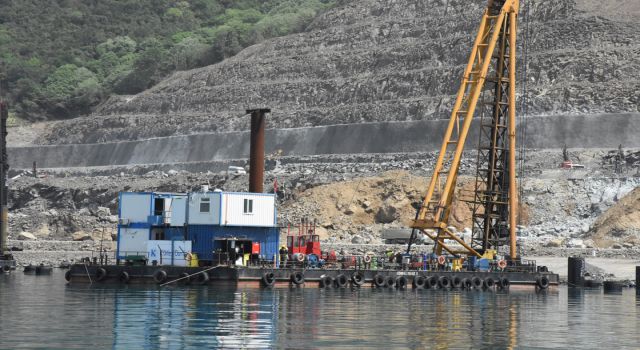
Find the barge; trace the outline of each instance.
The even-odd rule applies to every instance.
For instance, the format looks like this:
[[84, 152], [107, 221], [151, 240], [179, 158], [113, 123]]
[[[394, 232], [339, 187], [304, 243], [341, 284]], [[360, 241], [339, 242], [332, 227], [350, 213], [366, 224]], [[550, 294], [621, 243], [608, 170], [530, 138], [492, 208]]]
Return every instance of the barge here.
[[210, 267], [93, 265], [74, 264], [64, 275], [69, 283], [144, 284], [164, 286], [169, 285], [215, 285], [221, 283], [233, 283], [244, 286], [267, 287], [306, 287], [337, 288], [356, 287], [434, 289], [453, 290], [451, 289], [506, 290], [512, 287], [526, 287], [542, 290], [559, 285], [559, 275], [550, 272], [506, 271], [442, 271], [373, 269], [318, 269], [220, 266]]

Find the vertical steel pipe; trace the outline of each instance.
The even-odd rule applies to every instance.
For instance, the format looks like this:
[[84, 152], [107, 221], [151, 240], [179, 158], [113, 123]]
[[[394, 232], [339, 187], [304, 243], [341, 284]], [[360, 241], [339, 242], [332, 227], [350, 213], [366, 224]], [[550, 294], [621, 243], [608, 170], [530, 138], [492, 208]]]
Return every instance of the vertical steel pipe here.
[[264, 173], [264, 158], [266, 113], [270, 113], [270, 109], [254, 109], [245, 111], [251, 115], [250, 158], [249, 191], [250, 192], [259, 193], [263, 193]]
[[8, 210], [7, 206], [8, 192], [7, 182], [8, 160], [6, 146], [7, 129], [8, 107], [4, 102], [0, 102], [0, 256], [4, 256], [8, 249], [7, 247], [8, 225]]

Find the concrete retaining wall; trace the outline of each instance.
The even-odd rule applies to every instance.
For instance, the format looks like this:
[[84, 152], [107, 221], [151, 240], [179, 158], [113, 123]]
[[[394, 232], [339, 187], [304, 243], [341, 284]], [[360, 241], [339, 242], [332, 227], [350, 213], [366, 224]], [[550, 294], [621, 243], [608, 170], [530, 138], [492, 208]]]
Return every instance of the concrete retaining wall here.
[[[12, 169], [30, 169], [34, 160], [42, 168], [90, 167], [98, 166], [193, 162], [247, 158], [249, 153], [249, 132], [231, 132], [227, 133], [191, 135], [115, 143], [38, 146], [9, 148], [9, 158]], [[280, 149], [287, 155], [419, 152], [439, 150], [447, 120], [431, 121], [368, 123], [292, 129], [267, 130], [265, 151], [270, 152]], [[640, 113], [634, 114], [608, 114], [581, 116], [557, 116], [531, 117], [527, 119], [527, 130], [526, 147], [531, 148], [560, 148], [565, 144], [570, 148], [613, 148], [621, 144], [625, 147], [640, 147]], [[477, 126], [468, 138], [468, 147], [475, 147], [477, 143]]]

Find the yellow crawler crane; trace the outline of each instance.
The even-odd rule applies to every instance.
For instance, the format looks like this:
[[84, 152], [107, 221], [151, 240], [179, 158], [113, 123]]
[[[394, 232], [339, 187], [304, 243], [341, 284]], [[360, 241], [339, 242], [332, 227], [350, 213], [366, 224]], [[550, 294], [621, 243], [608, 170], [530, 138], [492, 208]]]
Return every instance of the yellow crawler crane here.
[[[508, 244], [511, 259], [516, 259], [516, 215], [518, 210], [516, 178], [516, 41], [519, 0], [489, 0], [483, 15], [468, 63], [466, 67], [431, 180], [423, 203], [411, 226], [435, 241], [434, 253], [441, 255], [443, 250], [457, 256], [463, 255], [480, 257]], [[482, 118], [478, 118], [480, 131], [474, 199], [468, 201], [473, 205], [473, 227], [472, 242], [466, 243], [448, 229], [454, 193], [461, 159], [466, 141], [479, 100]], [[454, 248], [447, 245], [444, 240], [454, 240], [463, 248]]]

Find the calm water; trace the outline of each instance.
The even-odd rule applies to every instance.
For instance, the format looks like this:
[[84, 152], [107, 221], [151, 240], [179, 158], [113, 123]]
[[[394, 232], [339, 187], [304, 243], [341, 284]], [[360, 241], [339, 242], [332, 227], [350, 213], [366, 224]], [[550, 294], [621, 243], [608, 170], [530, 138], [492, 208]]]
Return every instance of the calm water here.
[[38, 348], [47, 349], [192, 349], [215, 348], [292, 348], [323, 349], [350, 348], [401, 348], [424, 349], [455, 348], [522, 349], [562, 348], [599, 349], [640, 348], [640, 301], [633, 290], [625, 290], [622, 295], [604, 294], [600, 291], [575, 291], [562, 287], [557, 291], [544, 294], [512, 291], [508, 293], [477, 292], [397, 291], [364, 289], [360, 290], [281, 289], [267, 290], [224, 287], [137, 288], [94, 286], [67, 286], [60, 271], [51, 276], [26, 276], [19, 272], [8, 276], [0, 274], [0, 349]]

